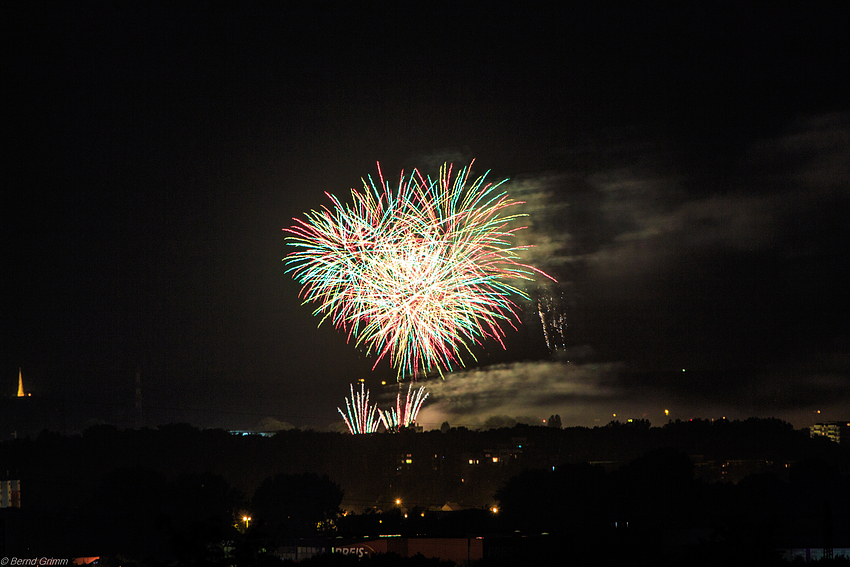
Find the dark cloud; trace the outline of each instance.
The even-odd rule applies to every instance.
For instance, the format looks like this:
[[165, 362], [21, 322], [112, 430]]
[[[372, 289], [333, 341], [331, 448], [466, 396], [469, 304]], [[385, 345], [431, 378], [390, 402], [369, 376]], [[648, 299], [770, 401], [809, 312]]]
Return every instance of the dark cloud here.
[[431, 381], [424, 384], [430, 395], [429, 402], [422, 410], [420, 421], [424, 423], [441, 423], [444, 419], [453, 424], [469, 424], [474, 426], [494, 415], [524, 416], [533, 415], [545, 420], [550, 414], [559, 413], [569, 422], [586, 417], [588, 407], [606, 403], [619, 394], [612, 384], [614, 377], [623, 370], [622, 365], [614, 363], [585, 365], [548, 361], [505, 364], [449, 374], [444, 381]]
[[682, 414], [779, 415], [804, 422], [818, 409], [835, 414], [850, 397], [850, 375], [846, 364], [847, 302], [839, 288], [847, 281], [848, 232], [837, 219], [850, 210], [850, 131], [846, 114], [828, 114], [797, 120], [781, 135], [752, 142], [742, 154], [740, 172], [727, 174], [726, 183], [708, 191], [698, 168], [688, 171], [687, 162], [663, 168], [681, 158], [657, 152], [666, 144], [634, 144], [626, 154], [628, 164], [596, 171], [573, 171], [511, 181], [510, 191], [530, 216], [518, 239], [531, 246], [525, 258], [556, 275], [571, 296], [565, 310], [569, 343], [558, 354], [558, 360], [593, 360], [597, 363], [527, 362], [452, 374], [444, 383], [434, 384], [427, 415], [482, 424], [489, 415], [563, 415], [566, 422], [603, 419], [620, 404], [639, 417], [665, 400]]

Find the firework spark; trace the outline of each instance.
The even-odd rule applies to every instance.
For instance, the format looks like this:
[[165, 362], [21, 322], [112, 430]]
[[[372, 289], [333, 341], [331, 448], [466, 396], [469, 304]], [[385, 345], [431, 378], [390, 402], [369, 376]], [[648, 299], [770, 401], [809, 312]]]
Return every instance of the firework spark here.
[[424, 386], [419, 388], [414, 394], [413, 389], [413, 385], [410, 384], [404, 405], [402, 405], [401, 392], [398, 393], [397, 398], [396, 408], [392, 408], [386, 412], [378, 410], [379, 418], [389, 432], [398, 432], [400, 429], [408, 427], [414, 424], [423, 403], [428, 396], [424, 390]]
[[486, 182], [487, 173], [469, 183], [472, 163], [452, 176], [452, 166], [446, 164], [436, 180], [415, 170], [407, 178], [402, 171], [397, 189], [391, 189], [378, 168], [378, 183], [370, 176], [363, 180], [363, 190], [351, 190], [352, 204], [345, 205], [328, 193], [334, 206], [311, 212], [287, 230], [287, 242], [298, 249], [286, 255], [288, 270], [302, 286], [301, 297], [318, 305], [313, 313], [347, 332], [349, 340], [377, 357], [375, 365], [387, 356], [401, 381], [403, 373], [414, 378], [421, 372], [452, 370], [453, 365], [464, 365], [461, 354], [465, 351], [474, 359], [471, 347], [487, 337], [497, 340], [504, 349], [502, 323], [512, 326], [519, 322], [518, 309], [512, 298], [528, 298], [527, 294], [511, 282], [534, 279], [541, 271], [520, 262], [519, 254], [524, 247], [512, 245], [515, 220], [526, 215], [511, 212], [520, 202], [510, 200], [500, 187], [507, 179], [495, 184]]
[[337, 408], [339, 412], [342, 416], [351, 434], [361, 434], [377, 432], [380, 421], [375, 414], [380, 411], [376, 406], [370, 406], [369, 397], [369, 392], [362, 383], [361, 390], [358, 394], [353, 389], [353, 385], [350, 385], [351, 398], [346, 398], [347, 415], [343, 412], [341, 408]]

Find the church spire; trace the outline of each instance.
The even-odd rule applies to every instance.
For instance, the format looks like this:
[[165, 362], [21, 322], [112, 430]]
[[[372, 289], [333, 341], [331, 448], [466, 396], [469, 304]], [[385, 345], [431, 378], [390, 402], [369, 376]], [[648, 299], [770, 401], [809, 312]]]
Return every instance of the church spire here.
[[25, 395], [22, 380], [21, 368], [19, 366], [19, 381], [18, 386], [17, 397], [25, 397]]

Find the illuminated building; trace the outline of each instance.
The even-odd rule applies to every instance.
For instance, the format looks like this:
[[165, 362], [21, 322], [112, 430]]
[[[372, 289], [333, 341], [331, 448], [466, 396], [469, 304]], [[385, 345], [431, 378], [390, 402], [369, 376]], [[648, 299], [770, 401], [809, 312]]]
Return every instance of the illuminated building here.
[[0, 480], [0, 508], [21, 508], [21, 496], [20, 492], [21, 486], [20, 480]]
[[325, 554], [350, 555], [358, 558], [369, 557], [380, 554], [392, 553], [409, 558], [419, 555], [460, 564], [484, 559], [484, 541], [481, 537], [458, 538], [434, 538], [382, 537], [365, 541], [338, 540], [333, 542], [325, 541], [299, 541], [297, 545], [279, 548], [274, 555], [282, 559], [298, 561]]
[[63, 403], [60, 399], [41, 396], [33, 396], [31, 392], [27, 392], [24, 388], [21, 369], [19, 368], [17, 391], [13, 390], [7, 394], [0, 392], [0, 440], [29, 437], [34, 439], [42, 430], [59, 431], [65, 431], [65, 411]]
[[845, 421], [840, 421], [820, 423], [813, 425], [810, 429], [810, 436], [813, 438], [817, 436], [826, 437], [833, 441], [840, 443], [842, 439], [850, 440], [850, 420]]
[[22, 375], [21, 368], [19, 368], [19, 379], [18, 386], [17, 397], [25, 397], [25, 394], [22, 381]]

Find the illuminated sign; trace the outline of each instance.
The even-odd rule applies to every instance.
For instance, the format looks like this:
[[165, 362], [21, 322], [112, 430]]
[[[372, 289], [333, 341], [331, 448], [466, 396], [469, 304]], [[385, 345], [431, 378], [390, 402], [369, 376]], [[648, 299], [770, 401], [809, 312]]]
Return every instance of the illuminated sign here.
[[339, 547], [331, 547], [331, 553], [334, 553], [359, 557], [370, 556], [372, 553], [376, 553], [374, 549], [367, 545], [351, 545], [353, 546]]

